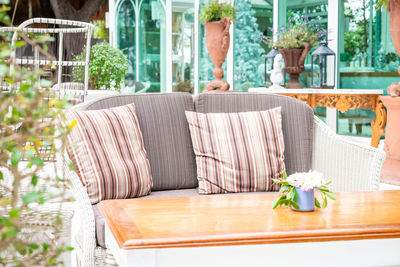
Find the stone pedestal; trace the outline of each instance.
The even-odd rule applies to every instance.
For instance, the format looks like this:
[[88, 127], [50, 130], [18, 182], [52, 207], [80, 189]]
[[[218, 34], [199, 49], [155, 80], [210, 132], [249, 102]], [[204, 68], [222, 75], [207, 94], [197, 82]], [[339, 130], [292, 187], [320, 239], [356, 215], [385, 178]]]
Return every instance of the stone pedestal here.
[[387, 114], [386, 135], [384, 149], [386, 153], [386, 159], [383, 166], [381, 174], [382, 182], [384, 182], [396, 185], [400, 185], [400, 97], [385, 96], [380, 98], [387, 109]]

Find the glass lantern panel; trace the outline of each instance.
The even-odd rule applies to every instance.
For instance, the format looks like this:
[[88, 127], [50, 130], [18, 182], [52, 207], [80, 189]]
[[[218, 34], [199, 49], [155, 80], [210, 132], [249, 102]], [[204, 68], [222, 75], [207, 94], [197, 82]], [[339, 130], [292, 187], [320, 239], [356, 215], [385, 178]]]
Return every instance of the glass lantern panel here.
[[139, 37], [139, 79], [136, 79], [144, 84], [147, 92], [166, 92], [166, 46], [165, 48], [166, 40], [166, 19], [164, 7], [160, 1], [143, 0], [140, 10], [140, 19], [139, 26], [140, 24]]
[[132, 86], [136, 78], [136, 72], [135, 74], [136, 64], [136, 45], [135, 47], [136, 39], [136, 24], [134, 8], [130, 0], [124, 0], [119, 6], [117, 10], [117, 44], [119, 49], [127, 56], [129, 64], [128, 70], [127, 85]]
[[234, 82], [233, 89], [236, 91], [246, 92], [251, 87], [264, 87], [265, 71], [265, 56], [270, 50], [261, 40], [261, 34], [271, 36], [273, 32], [269, 29], [273, 27], [273, 1], [261, 1], [239, 0], [235, 0], [235, 6], [237, 9], [237, 18], [234, 24], [234, 63], [233, 78]]
[[[340, 0], [339, 24], [338, 81], [338, 88], [349, 89], [382, 89], [385, 95], [388, 86], [394, 82], [398, 82], [398, 75], [397, 71], [400, 61], [397, 55], [390, 36], [389, 21], [390, 15], [385, 8], [378, 10], [376, 8], [376, 1], [370, 0], [359, 1], [353, 0]], [[375, 113], [370, 110], [357, 109], [359, 110], [351, 110], [344, 113], [338, 112], [338, 133], [346, 135], [370, 137], [372, 132], [370, 124], [375, 118]]]
[[185, 92], [194, 93], [194, 39], [194, 2], [172, 2], [172, 56], [172, 72], [173, 92]]
[[[206, 86], [208, 82], [215, 79], [213, 75], [214, 66], [209, 55], [206, 44], [206, 33], [204, 25], [199, 20], [199, 33], [198, 37], [199, 47], [198, 57], [199, 57], [198, 63], [199, 81], [199, 93], [206, 90]], [[227, 69], [226, 66], [226, 59], [221, 68], [224, 70], [224, 80], [226, 80]], [[201, 6], [207, 4], [208, 0], [200, 0], [199, 15], [201, 12]]]

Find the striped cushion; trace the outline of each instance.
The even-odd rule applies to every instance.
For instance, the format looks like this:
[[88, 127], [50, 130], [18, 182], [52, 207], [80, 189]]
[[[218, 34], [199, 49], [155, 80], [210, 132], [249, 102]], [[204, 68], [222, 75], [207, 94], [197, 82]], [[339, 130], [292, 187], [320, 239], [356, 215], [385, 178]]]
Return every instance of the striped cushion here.
[[112, 199], [131, 198], [146, 195], [150, 193], [152, 181], [149, 163], [146, 154], [137, 118], [134, 104], [113, 108], [100, 110], [86, 111], [70, 110], [65, 113], [69, 122], [77, 121], [68, 137], [69, 144], [68, 149], [68, 153], [76, 168], [77, 173], [86, 189], [91, 203], [95, 204], [105, 199]]
[[[204, 113], [186, 112], [192, 139], [197, 165], [197, 174], [199, 182], [199, 193], [204, 194], [261, 191], [270, 191], [272, 183], [272, 178], [282, 178], [285, 169], [284, 160], [284, 145], [282, 129], [281, 106], [267, 111], [232, 113]], [[274, 186], [273, 190], [275, 191], [280, 187]]]

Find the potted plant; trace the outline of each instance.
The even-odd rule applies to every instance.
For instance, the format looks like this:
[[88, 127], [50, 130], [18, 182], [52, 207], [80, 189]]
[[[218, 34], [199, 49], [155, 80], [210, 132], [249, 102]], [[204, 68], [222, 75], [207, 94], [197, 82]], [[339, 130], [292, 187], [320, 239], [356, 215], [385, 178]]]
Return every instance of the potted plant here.
[[285, 66], [285, 72], [289, 73], [290, 79], [289, 83], [286, 86], [286, 88], [304, 88], [299, 81], [299, 74], [305, 71], [304, 62], [309, 51], [315, 46], [326, 36], [326, 32], [318, 28], [318, 25], [311, 21], [309, 21], [307, 16], [303, 15], [297, 23], [293, 23], [289, 16], [289, 28], [283, 27], [278, 32], [274, 34], [276, 37], [276, 41], [269, 37], [264, 36], [263, 38], [266, 43], [272, 47], [278, 49], [284, 58]]
[[218, 0], [214, 0], [202, 7], [202, 11], [199, 17], [204, 24], [206, 31], [206, 42], [208, 51], [215, 68], [213, 72], [215, 79], [207, 84], [207, 91], [213, 91], [218, 88], [223, 91], [229, 90], [229, 83], [222, 80], [224, 76], [224, 72], [221, 65], [224, 63], [229, 47], [230, 39], [229, 30], [231, 22], [234, 22], [236, 17], [236, 8], [228, 3], [219, 3]]
[[390, 13], [390, 22], [389, 20], [390, 27], [390, 31], [392, 39], [394, 45], [398, 55], [400, 55], [400, 0], [378, 0], [376, 7], [378, 9], [382, 8], [383, 7], [387, 8], [387, 12]]
[[[123, 82], [128, 74], [128, 61], [126, 56], [118, 49], [111, 47], [107, 42], [103, 42], [94, 45], [91, 47], [89, 69], [89, 89], [111, 89], [120, 90]], [[84, 66], [74, 66], [72, 72], [73, 79], [77, 82], [83, 82], [84, 76]], [[85, 49], [83, 49], [82, 53], [75, 56], [75, 61], [85, 61]]]
[[[323, 181], [322, 174], [314, 171], [303, 173], [295, 173], [287, 177], [286, 172], [284, 173], [284, 177], [282, 180], [273, 178], [274, 184], [280, 183], [281, 187], [279, 192], [283, 195], [273, 203], [273, 208], [281, 206], [291, 206], [293, 210], [300, 211], [313, 211], [315, 206], [319, 208], [326, 208], [329, 198], [336, 201], [336, 195], [330, 191], [328, 186], [332, 181]], [[318, 199], [314, 195], [314, 189], [320, 190], [323, 201], [321, 205]]]
[[[399, 82], [393, 83], [389, 86], [387, 91], [390, 96], [383, 96], [381, 99], [387, 110], [387, 121], [385, 143], [384, 149], [387, 154], [386, 159], [382, 168], [382, 177], [384, 181], [395, 184], [400, 185], [400, 130], [400, 84]], [[378, 0], [377, 4], [377, 8], [386, 7], [388, 12], [390, 13], [390, 34], [397, 53], [400, 57], [400, 0]], [[400, 73], [400, 66], [397, 71]]]

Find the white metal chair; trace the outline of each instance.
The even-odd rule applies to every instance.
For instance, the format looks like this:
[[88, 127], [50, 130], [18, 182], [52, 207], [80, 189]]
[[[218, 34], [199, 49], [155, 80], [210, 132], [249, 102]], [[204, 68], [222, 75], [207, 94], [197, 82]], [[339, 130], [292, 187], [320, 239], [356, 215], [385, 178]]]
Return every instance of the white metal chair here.
[[[31, 67], [35, 70], [44, 69], [57, 71], [57, 74], [53, 82], [53, 88], [60, 96], [71, 95], [78, 97], [83, 101], [87, 93], [88, 88], [89, 62], [90, 56], [91, 38], [94, 27], [92, 24], [83, 22], [48, 18], [33, 18], [24, 22], [17, 27], [1, 27], [0, 32], [12, 32], [12, 46], [21, 38], [21, 34], [35, 34], [48, 35], [54, 38], [56, 42], [51, 42], [53, 50], [54, 58], [50, 58], [42, 53], [38, 47], [33, 47], [27, 44], [21, 48], [14, 49], [11, 55], [11, 70], [15, 68], [15, 64]], [[64, 41], [67, 35], [76, 35], [83, 34], [86, 39], [86, 52], [84, 61], [72, 61], [68, 52], [66, 53], [64, 48], [65, 44]], [[84, 75], [83, 84], [68, 82], [64, 84], [66, 69], [75, 66], [84, 66]], [[7, 89], [11, 86], [2, 82], [2, 90]], [[85, 46], [82, 43], [82, 48]]]

